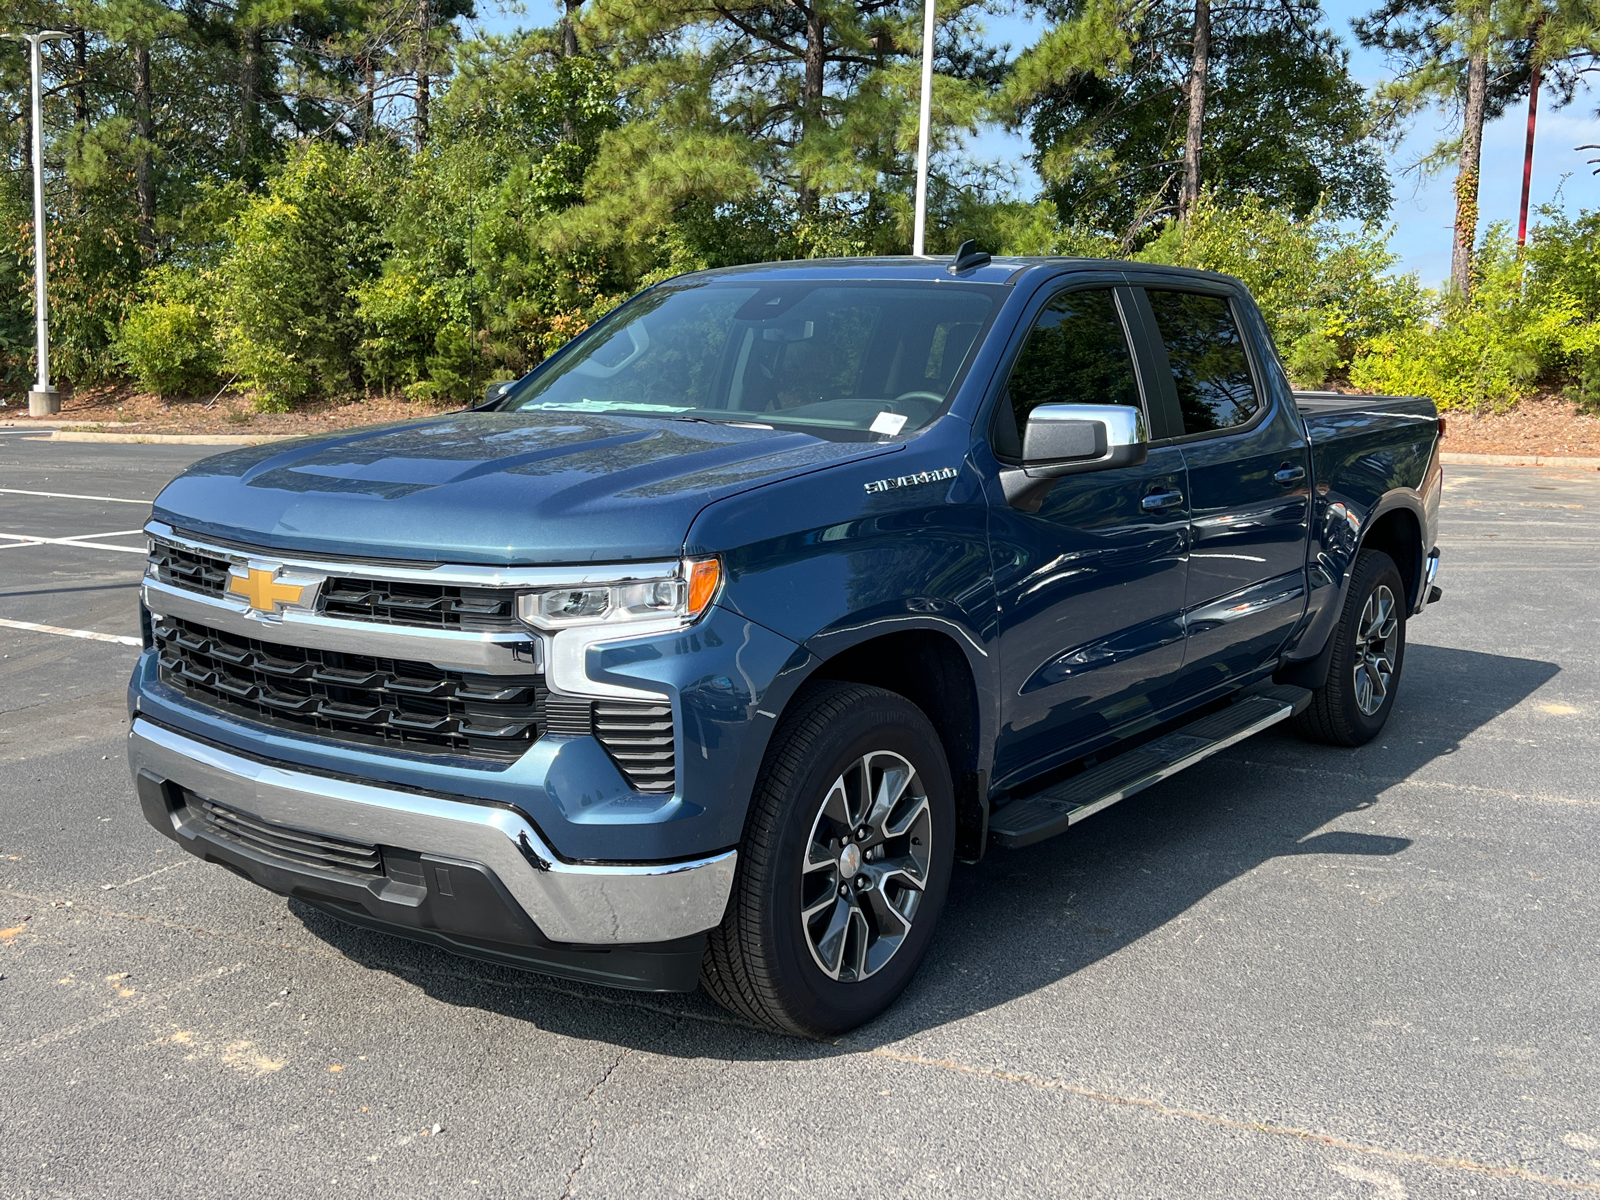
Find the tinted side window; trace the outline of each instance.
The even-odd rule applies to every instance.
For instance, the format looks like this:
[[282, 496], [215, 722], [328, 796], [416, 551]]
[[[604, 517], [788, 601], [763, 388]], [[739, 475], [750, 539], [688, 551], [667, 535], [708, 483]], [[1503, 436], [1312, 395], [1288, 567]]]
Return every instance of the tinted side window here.
[[1021, 436], [1031, 409], [1043, 404], [1110, 404], [1140, 406], [1132, 359], [1111, 289], [1070, 292], [1055, 298], [1038, 317], [1014, 368], [1007, 389], [1014, 425], [1008, 428], [1003, 420], [997, 432], [998, 451], [1013, 456], [1020, 454]]
[[1240, 334], [1227, 300], [1217, 296], [1151, 290], [1147, 294], [1173, 370], [1185, 434], [1222, 429], [1249, 421], [1260, 406]]

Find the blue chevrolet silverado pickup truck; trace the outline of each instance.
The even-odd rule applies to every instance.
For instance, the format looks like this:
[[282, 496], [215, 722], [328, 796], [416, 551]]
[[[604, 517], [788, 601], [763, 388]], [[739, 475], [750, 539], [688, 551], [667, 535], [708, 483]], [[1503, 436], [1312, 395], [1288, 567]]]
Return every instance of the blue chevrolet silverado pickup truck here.
[[1258, 309], [1240, 282], [1217, 274], [1089, 260], [992, 259], [967, 247], [956, 257], [810, 261], [706, 271], [651, 287], [471, 411], [224, 453], [189, 468], [154, 503], [142, 600], [145, 648], [130, 685], [132, 776], [148, 822], [192, 853], [351, 922], [547, 973], [642, 990], [707, 990], [736, 1013], [775, 1029], [816, 1037], [850, 1029], [891, 1005], [926, 955], [956, 862], [1039, 841], [1257, 731], [1291, 718], [1307, 737], [1350, 747], [1383, 728], [1401, 680], [1407, 620], [1436, 598], [1440, 421], [1430, 400], [1292, 393]]

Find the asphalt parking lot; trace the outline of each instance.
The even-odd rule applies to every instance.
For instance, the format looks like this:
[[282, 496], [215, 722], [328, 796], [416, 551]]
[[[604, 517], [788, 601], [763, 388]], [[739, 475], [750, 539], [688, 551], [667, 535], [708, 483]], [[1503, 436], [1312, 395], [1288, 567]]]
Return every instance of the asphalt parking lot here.
[[123, 688], [136, 656], [140, 526], [159, 486], [206, 448], [61, 444], [0, 432], [0, 1196], [749, 1196], [1488, 1197], [1600, 1192], [1600, 471], [1447, 468], [1441, 602], [1413, 623], [1399, 707], [1383, 739], [1356, 752], [1310, 746], [1276, 731], [1240, 745], [1045, 844], [959, 870], [934, 952], [900, 1005], [834, 1046], [777, 1038], [736, 1023], [703, 995], [642, 997], [523, 975], [352, 928], [188, 857], [143, 824], [126, 772]]

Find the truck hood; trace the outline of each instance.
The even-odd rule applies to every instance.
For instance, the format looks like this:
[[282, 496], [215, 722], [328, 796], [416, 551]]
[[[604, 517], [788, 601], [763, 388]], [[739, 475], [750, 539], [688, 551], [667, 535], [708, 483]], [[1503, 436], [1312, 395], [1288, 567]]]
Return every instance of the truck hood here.
[[496, 565], [663, 559], [679, 555], [691, 522], [704, 505], [770, 481], [896, 451], [899, 445], [831, 442], [808, 434], [609, 414], [468, 412], [321, 437], [250, 447], [200, 461], [162, 490], [154, 505], [153, 518], [196, 534], [289, 552]]

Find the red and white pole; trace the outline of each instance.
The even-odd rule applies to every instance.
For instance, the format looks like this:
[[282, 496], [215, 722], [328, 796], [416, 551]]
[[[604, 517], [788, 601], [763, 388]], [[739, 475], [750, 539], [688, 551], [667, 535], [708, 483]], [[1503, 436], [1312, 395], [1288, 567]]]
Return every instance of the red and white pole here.
[[1538, 98], [1541, 84], [1541, 69], [1536, 57], [1531, 68], [1524, 169], [1521, 194], [1518, 242], [1519, 249], [1525, 247], [1527, 234]]

